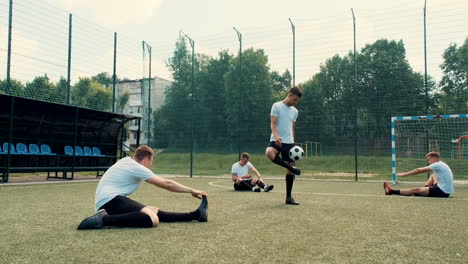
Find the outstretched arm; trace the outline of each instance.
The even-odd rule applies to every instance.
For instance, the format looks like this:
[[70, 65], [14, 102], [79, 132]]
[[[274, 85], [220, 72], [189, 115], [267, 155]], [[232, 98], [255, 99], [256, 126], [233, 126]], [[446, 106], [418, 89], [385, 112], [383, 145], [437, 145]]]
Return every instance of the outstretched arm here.
[[432, 171], [429, 167], [420, 167], [422, 168], [418, 168], [408, 172], [402, 173], [398, 173], [397, 176], [400, 177], [404, 177], [417, 174], [423, 173], [427, 172]]
[[252, 171], [260, 178], [262, 177], [258, 170], [254, 167], [252, 167], [251, 170]]
[[281, 147], [282, 146], [282, 142], [281, 139], [278, 134], [277, 129], [277, 116], [271, 116], [271, 118], [270, 125], [273, 136], [275, 140], [275, 144]]
[[194, 197], [201, 199], [201, 196], [206, 194], [205, 192], [190, 188], [174, 181], [173, 180], [165, 179], [155, 175], [145, 181], [156, 186], [167, 190], [173, 192], [187, 193], [191, 193]]

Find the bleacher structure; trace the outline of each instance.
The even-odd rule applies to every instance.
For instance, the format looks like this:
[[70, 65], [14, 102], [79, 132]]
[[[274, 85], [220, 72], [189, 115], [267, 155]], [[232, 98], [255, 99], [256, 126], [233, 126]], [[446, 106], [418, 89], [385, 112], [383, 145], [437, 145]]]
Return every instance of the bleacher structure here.
[[93, 110], [67, 105], [59, 104], [0, 94], [0, 164], [1, 182], [8, 182], [10, 173], [47, 172], [47, 178], [54, 178], [73, 179], [76, 171], [96, 171], [96, 176], [100, 176], [100, 172], [104, 171], [116, 161], [116, 159], [124, 155], [125, 125], [130, 121], [141, 118], [133, 116]]

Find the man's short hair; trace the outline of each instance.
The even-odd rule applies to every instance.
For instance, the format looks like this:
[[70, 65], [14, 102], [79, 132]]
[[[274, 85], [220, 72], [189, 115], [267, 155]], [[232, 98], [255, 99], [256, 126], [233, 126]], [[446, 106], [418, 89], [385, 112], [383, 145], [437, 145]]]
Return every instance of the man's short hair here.
[[141, 161], [146, 158], [150, 158], [150, 159], [154, 156], [154, 152], [149, 146], [145, 145], [140, 145], [136, 150], [133, 157], [134, 157], [135, 160], [140, 161]]
[[249, 159], [250, 158], [249, 153], [245, 152], [241, 154], [241, 158], [245, 158]]
[[289, 94], [295, 95], [299, 97], [303, 96], [302, 95], [302, 92], [300, 88], [297, 86], [293, 86], [293, 87], [289, 89]]
[[437, 152], [430, 152], [427, 154], [426, 155], [427, 158], [432, 157], [434, 157], [440, 159], [440, 154]]

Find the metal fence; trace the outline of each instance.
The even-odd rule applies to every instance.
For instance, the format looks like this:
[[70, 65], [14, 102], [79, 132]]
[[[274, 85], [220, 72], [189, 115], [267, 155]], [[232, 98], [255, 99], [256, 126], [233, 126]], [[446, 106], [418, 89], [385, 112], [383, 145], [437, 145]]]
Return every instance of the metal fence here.
[[[278, 24], [244, 28], [228, 28], [222, 33], [200, 36], [181, 31], [178, 39], [168, 42], [151, 41], [155, 36], [148, 36], [149, 42], [133, 41], [43, 2], [1, 0], [0, 7], [1, 44], [0, 61], [8, 67], [6, 73], [0, 72], [4, 85], [0, 88], [2, 92], [107, 111], [122, 111], [132, 105], [132, 97], [124, 104], [122, 83], [140, 81], [140, 91], [133, 112], [142, 116], [144, 137], [142, 141], [161, 151], [161, 172], [196, 175], [229, 174], [229, 168], [241, 152], [252, 152], [260, 167], [271, 174], [280, 174], [280, 170], [270, 171], [268, 162], [261, 158], [269, 139], [271, 103], [284, 99], [290, 86], [299, 85], [305, 93], [297, 107], [299, 111], [296, 132], [296, 143], [303, 146], [309, 157], [301, 163], [307, 176], [341, 173], [348, 179], [371, 175], [391, 178], [390, 116], [468, 113], [468, 89], [466, 73], [467, 25], [468, 3], [430, 9], [415, 3], [400, 5], [396, 3], [394, 8], [377, 10], [361, 9], [337, 9], [335, 15], [327, 17], [278, 19]], [[155, 76], [172, 81], [158, 93], [154, 89], [160, 81]], [[155, 78], [145, 84], [144, 78]], [[12, 3], [13, 10], [6, 13]]]

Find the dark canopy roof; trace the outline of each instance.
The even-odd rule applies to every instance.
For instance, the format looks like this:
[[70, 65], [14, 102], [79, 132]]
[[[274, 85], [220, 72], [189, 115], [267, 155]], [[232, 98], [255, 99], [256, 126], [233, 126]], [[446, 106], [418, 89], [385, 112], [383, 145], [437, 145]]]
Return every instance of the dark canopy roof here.
[[133, 116], [92, 110], [69, 105], [59, 104], [0, 94], [0, 144], [9, 141], [10, 131], [10, 119], [11, 113], [13, 113], [12, 134], [12, 143], [22, 143], [49, 144], [58, 153], [63, 152], [63, 146], [67, 145], [94, 146], [99, 146], [105, 152], [114, 153], [118, 146], [118, 139], [122, 128], [125, 123], [131, 120], [140, 118]]

